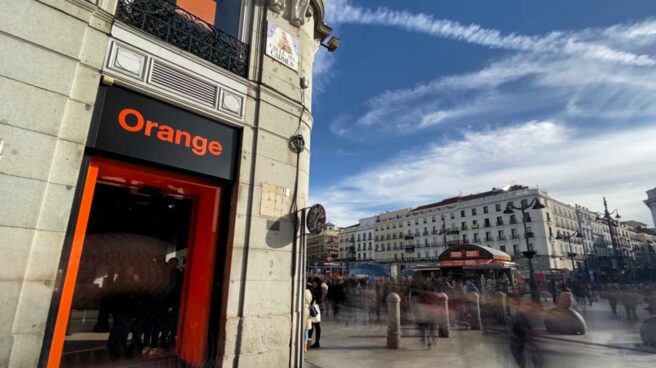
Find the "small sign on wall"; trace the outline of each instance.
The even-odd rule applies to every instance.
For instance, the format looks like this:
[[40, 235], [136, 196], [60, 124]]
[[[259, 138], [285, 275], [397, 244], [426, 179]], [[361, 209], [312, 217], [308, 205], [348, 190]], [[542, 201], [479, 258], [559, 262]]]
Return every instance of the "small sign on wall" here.
[[299, 40], [298, 38], [283, 30], [273, 23], [268, 22], [267, 35], [266, 54], [276, 60], [290, 68], [296, 71], [298, 70], [299, 56]]

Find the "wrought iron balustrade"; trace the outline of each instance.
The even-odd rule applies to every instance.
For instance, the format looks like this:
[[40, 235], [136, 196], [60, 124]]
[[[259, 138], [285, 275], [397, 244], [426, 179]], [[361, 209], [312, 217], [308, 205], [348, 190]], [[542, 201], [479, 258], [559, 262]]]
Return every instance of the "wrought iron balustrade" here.
[[116, 18], [120, 21], [145, 32], [172, 45], [208, 61], [218, 66], [242, 77], [246, 77], [248, 72], [249, 49], [247, 44], [217, 28], [185, 10], [166, 0], [119, 0], [116, 14]]

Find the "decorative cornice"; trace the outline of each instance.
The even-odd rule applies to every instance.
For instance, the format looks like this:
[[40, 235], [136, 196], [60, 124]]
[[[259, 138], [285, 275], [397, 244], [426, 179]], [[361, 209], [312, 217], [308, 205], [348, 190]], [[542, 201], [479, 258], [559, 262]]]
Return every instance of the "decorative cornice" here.
[[273, 11], [277, 13], [281, 13], [285, 10], [286, 0], [268, 0], [268, 6], [271, 11]]
[[325, 23], [325, 15], [324, 0], [311, 0], [310, 5], [312, 6], [315, 19], [315, 31], [314, 38], [323, 41], [329, 36], [333, 29]]

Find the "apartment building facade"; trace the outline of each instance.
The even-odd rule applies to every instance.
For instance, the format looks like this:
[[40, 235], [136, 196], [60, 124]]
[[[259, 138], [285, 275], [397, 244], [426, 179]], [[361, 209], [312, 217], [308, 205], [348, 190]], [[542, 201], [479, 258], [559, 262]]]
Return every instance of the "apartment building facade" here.
[[[613, 251], [609, 228], [600, 218], [600, 214], [590, 211], [582, 206], [566, 204], [552, 197], [545, 190], [518, 185], [502, 188], [494, 188], [490, 191], [469, 195], [448, 198], [438, 202], [421, 206], [382, 213], [374, 217], [375, 229], [372, 255], [353, 253], [351, 259], [355, 261], [370, 261], [390, 263], [407, 262], [422, 262], [434, 260], [449, 246], [467, 243], [482, 245], [503, 251], [511, 255], [520, 265], [526, 266], [527, 259], [521, 254], [528, 249], [535, 251], [534, 266], [537, 270], [565, 269], [589, 272], [593, 268], [586, 262], [591, 254], [608, 260]], [[635, 257], [630, 250], [638, 246], [636, 230], [625, 224], [619, 224], [616, 230], [616, 244], [626, 257]], [[348, 250], [350, 235], [357, 233], [359, 224], [345, 229], [343, 233], [343, 249]], [[505, 214], [508, 203], [516, 207], [526, 207], [525, 216], [518, 210]], [[537, 210], [527, 206], [537, 198], [544, 207]], [[345, 252], [339, 258], [348, 258]]]

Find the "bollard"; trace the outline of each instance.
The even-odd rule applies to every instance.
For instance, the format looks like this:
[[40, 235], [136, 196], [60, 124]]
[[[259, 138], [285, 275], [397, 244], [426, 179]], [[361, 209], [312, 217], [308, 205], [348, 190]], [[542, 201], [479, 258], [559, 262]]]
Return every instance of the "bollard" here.
[[499, 291], [494, 293], [495, 309], [497, 312], [497, 323], [504, 324], [506, 323], [507, 297], [505, 293]]
[[448, 297], [446, 293], [441, 292], [437, 293], [439, 317], [438, 322], [438, 336], [441, 338], [450, 338], [450, 323], [449, 318]]
[[400, 337], [401, 333], [400, 320], [400, 305], [401, 299], [398, 294], [392, 292], [386, 297], [387, 309], [388, 326], [387, 337], [387, 348], [392, 349], [398, 349], [400, 346]]
[[477, 292], [466, 293], [465, 299], [467, 304], [474, 310], [467, 311], [472, 313], [471, 330], [482, 330], [482, 325], [480, 309], [480, 296]]

